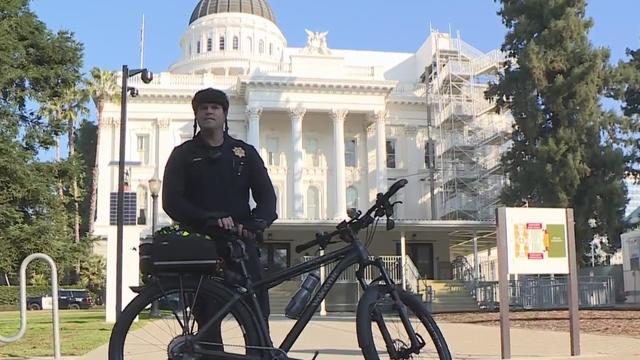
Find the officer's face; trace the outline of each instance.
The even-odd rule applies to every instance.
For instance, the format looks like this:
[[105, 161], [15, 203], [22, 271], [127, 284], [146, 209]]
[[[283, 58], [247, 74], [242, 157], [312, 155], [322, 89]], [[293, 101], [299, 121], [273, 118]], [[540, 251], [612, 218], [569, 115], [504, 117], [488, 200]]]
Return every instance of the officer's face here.
[[205, 103], [201, 104], [197, 107], [195, 116], [199, 127], [205, 131], [223, 130], [225, 121], [225, 114], [222, 106], [218, 104], [212, 103]]

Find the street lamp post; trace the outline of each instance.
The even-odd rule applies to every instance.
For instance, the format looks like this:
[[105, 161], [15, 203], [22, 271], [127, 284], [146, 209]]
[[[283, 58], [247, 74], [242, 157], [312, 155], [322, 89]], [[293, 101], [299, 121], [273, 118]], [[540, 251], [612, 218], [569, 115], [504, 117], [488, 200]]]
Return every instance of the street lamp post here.
[[[152, 199], [152, 222], [151, 231], [152, 237], [155, 236], [157, 225], [158, 201], [157, 201], [159, 193], [161, 189], [161, 180], [155, 174], [154, 177], [148, 181], [148, 184]], [[152, 302], [150, 317], [159, 317], [160, 313], [157, 299]]]
[[117, 206], [117, 230], [116, 269], [116, 298], [115, 303], [116, 321], [119, 317], [122, 310], [123, 254], [124, 241], [123, 237], [124, 229], [124, 186], [126, 139], [127, 105], [127, 95], [134, 97], [138, 95], [138, 89], [128, 86], [128, 78], [140, 74], [143, 82], [147, 84], [151, 82], [153, 78], [153, 74], [146, 69], [135, 69], [129, 70], [127, 65], [123, 65], [122, 70], [121, 109], [119, 144], [119, 162]]

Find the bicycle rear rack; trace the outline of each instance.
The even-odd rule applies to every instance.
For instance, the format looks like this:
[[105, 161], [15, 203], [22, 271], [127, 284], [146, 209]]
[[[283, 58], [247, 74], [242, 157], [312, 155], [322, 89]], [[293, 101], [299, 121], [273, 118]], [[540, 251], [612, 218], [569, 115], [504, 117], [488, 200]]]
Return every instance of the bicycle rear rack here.
[[58, 283], [57, 268], [52, 258], [45, 254], [39, 253], [35, 253], [27, 257], [22, 263], [20, 269], [20, 329], [16, 335], [9, 337], [4, 337], [0, 335], [0, 343], [11, 343], [17, 341], [23, 337], [26, 332], [26, 327], [27, 321], [26, 314], [27, 310], [26, 291], [26, 269], [29, 263], [36, 259], [40, 259], [46, 261], [49, 265], [51, 269], [52, 303], [53, 327], [54, 351], [54, 359], [61, 359], [60, 348], [59, 317], [58, 298]]

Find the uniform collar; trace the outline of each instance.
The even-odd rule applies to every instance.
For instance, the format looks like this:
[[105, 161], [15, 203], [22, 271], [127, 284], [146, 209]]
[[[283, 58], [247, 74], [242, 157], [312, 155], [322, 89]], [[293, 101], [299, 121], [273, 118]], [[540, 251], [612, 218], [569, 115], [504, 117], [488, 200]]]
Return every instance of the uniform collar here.
[[212, 146], [206, 143], [201, 134], [199, 131], [193, 139], [194, 143], [195, 144], [199, 147], [206, 148], [225, 148], [229, 146], [231, 142], [231, 137], [227, 134], [225, 133], [223, 138], [223, 142], [221, 145], [217, 146]]

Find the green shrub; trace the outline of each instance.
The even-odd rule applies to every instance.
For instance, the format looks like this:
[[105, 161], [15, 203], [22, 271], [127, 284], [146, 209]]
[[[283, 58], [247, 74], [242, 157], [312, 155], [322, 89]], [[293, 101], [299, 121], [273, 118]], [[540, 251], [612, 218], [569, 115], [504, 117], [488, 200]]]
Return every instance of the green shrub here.
[[[0, 305], [19, 305], [20, 290], [20, 286], [0, 286]], [[26, 286], [27, 297], [32, 296], [37, 296], [51, 293], [49, 286]]]

